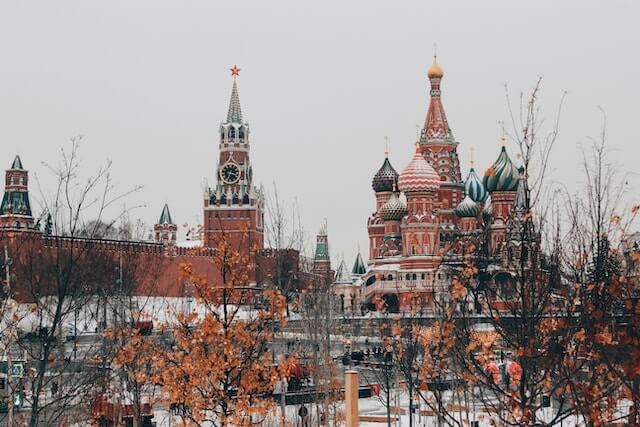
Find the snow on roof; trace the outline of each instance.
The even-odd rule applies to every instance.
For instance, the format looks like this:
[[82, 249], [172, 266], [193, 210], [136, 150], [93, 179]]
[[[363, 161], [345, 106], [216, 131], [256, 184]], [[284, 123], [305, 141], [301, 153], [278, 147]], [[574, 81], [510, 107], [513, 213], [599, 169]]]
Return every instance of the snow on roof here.
[[385, 264], [373, 267], [371, 270], [374, 271], [396, 271], [400, 269], [400, 265], [399, 263], [395, 263], [393, 264]]
[[186, 248], [195, 248], [204, 246], [202, 240], [184, 240], [186, 241], [177, 242], [176, 245], [177, 247]]

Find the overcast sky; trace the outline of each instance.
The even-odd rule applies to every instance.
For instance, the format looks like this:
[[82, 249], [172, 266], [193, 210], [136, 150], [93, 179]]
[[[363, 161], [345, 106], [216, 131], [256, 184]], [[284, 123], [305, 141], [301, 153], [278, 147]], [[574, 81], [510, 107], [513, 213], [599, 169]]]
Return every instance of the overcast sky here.
[[[563, 91], [568, 91], [552, 164], [552, 178], [575, 188], [580, 174], [580, 145], [601, 132], [601, 107], [606, 111], [612, 159], [624, 170], [638, 172], [640, 96], [639, 26], [640, 2], [636, 1], [384, 1], [101, 1], [0, 1], [0, 165], [8, 167], [17, 152], [28, 169], [44, 180], [47, 175], [41, 162], [55, 159], [72, 135], [84, 136], [81, 153], [87, 174], [107, 158], [114, 161], [114, 176], [121, 191], [138, 184], [145, 187], [126, 203], [146, 205], [133, 213], [153, 225], [166, 201], [179, 225], [201, 223], [203, 184], [214, 180], [217, 157], [218, 126], [226, 114], [232, 81], [228, 69], [235, 64], [242, 69], [238, 84], [244, 114], [252, 128], [251, 151], [255, 180], [269, 189], [275, 180], [283, 199], [290, 203], [297, 198], [305, 228], [312, 237], [327, 217], [333, 257], [352, 263], [358, 246], [367, 254], [366, 221], [375, 204], [370, 179], [383, 161], [384, 137], [390, 137], [391, 162], [400, 173], [413, 153], [416, 124], [423, 124], [428, 104], [427, 70], [431, 63], [434, 42], [443, 71], [442, 96], [449, 122], [458, 141], [464, 176], [468, 169], [470, 148], [474, 146], [477, 168], [482, 172], [499, 155], [500, 121], [508, 119], [504, 87], [507, 83], [513, 96], [530, 91], [539, 75], [543, 77], [542, 106], [545, 117], [551, 122]], [[636, 184], [629, 197], [639, 199], [640, 193]]]

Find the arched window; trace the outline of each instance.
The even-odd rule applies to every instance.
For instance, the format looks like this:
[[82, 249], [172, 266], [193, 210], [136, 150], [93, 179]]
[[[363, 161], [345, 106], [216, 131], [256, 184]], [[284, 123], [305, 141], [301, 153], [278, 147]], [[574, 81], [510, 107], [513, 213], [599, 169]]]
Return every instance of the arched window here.
[[232, 204], [239, 204], [239, 195], [236, 193], [234, 193], [232, 199]]
[[406, 280], [410, 280], [410, 276], [409, 273], [407, 273], [405, 279]]
[[250, 200], [249, 199], [249, 195], [247, 194], [245, 194], [242, 199], [242, 203], [245, 204], [249, 204]]
[[412, 280], [415, 280], [413, 281], [417, 280], [417, 274], [414, 273], [412, 276]]
[[387, 277], [387, 280], [392, 281], [393, 279], [392, 273], [391, 275], [390, 273]]

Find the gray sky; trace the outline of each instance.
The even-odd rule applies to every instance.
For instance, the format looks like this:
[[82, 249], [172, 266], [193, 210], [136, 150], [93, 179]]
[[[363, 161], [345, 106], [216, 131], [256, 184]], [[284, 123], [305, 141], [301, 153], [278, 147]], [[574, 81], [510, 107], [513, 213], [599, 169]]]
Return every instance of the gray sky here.
[[[217, 157], [218, 124], [225, 116], [232, 83], [228, 69], [236, 63], [242, 70], [238, 83], [243, 111], [252, 128], [252, 159], [255, 179], [270, 188], [274, 179], [287, 202], [297, 197], [305, 227], [312, 237], [327, 217], [334, 259], [343, 254], [350, 264], [359, 245], [367, 253], [366, 221], [375, 203], [369, 180], [383, 161], [384, 135], [390, 137], [391, 162], [400, 173], [412, 155], [416, 124], [424, 122], [428, 103], [427, 69], [431, 63], [434, 42], [445, 74], [442, 86], [445, 109], [459, 147], [464, 176], [468, 170], [469, 150], [473, 146], [480, 173], [498, 156], [501, 120], [507, 120], [504, 85], [508, 84], [514, 96], [531, 89], [538, 76], [543, 76], [542, 106], [549, 121], [553, 119], [562, 91], [568, 90], [559, 139], [552, 162], [552, 178], [575, 187], [579, 169], [580, 144], [600, 132], [601, 116], [598, 105], [606, 110], [612, 158], [625, 170], [637, 171], [640, 152], [637, 127], [640, 104], [640, 62], [638, 58], [640, 1], [423, 1], [254, 1], [0, 1], [0, 166], [7, 168], [18, 151], [26, 168], [42, 177], [48, 177], [40, 161], [53, 160], [72, 135], [83, 135], [82, 155], [87, 173], [107, 158], [113, 160], [118, 189], [140, 184], [145, 188], [127, 203], [147, 205], [133, 213], [149, 223], [155, 222], [166, 200], [177, 223], [201, 223], [203, 179], [213, 180]], [[637, 185], [629, 197], [640, 199]]]

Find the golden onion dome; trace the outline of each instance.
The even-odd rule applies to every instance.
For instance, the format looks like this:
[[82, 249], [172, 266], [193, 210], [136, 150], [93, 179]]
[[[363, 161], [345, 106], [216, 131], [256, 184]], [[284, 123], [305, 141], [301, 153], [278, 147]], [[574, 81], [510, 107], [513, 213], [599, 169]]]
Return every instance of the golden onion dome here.
[[434, 56], [433, 65], [429, 68], [428, 73], [428, 77], [431, 78], [442, 78], [444, 74], [442, 68], [438, 65], [436, 56]]

